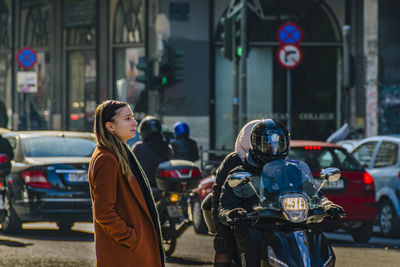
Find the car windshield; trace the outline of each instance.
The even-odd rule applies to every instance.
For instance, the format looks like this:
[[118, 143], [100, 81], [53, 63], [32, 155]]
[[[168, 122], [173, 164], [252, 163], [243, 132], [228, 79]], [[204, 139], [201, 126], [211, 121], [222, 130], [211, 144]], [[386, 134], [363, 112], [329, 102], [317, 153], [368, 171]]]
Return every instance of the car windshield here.
[[47, 136], [45, 137], [39, 137], [22, 139], [22, 144], [24, 153], [26, 157], [90, 157], [96, 146], [95, 140], [86, 139], [82, 138], [58, 137], [51, 137]]
[[319, 171], [324, 168], [330, 167], [334, 167], [338, 168], [342, 171], [359, 171], [363, 170], [363, 169], [359, 162], [350, 154], [344, 149], [333, 148], [327, 147], [317, 147], [308, 146], [304, 147], [292, 147], [290, 151], [289, 158], [303, 161], [308, 164], [312, 172]]

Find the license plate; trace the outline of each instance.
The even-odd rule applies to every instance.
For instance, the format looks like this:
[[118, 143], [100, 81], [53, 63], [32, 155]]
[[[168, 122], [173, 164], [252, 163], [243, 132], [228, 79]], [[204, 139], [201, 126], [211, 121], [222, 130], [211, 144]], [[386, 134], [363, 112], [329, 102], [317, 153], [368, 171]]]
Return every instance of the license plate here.
[[66, 180], [69, 182], [87, 182], [88, 180], [88, 173], [68, 173], [70, 174], [66, 174]]
[[285, 198], [284, 201], [284, 206], [285, 210], [294, 211], [305, 210], [306, 208], [306, 203], [304, 199], [300, 197], [294, 197], [292, 198]]
[[173, 218], [179, 218], [183, 217], [183, 211], [181, 207], [179, 206], [167, 206], [167, 210], [170, 217]]
[[[344, 182], [342, 179], [334, 182], [326, 182], [322, 188], [323, 189], [343, 189], [344, 187]], [[323, 181], [322, 179], [315, 179], [315, 183], [317, 186], [319, 188]]]

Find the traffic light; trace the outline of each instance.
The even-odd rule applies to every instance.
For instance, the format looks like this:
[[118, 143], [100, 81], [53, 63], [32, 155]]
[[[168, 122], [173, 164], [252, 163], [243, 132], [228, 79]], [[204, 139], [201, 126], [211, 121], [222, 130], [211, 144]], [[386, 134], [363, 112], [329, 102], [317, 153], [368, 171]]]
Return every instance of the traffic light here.
[[139, 60], [138, 64], [136, 66], [137, 69], [143, 73], [141, 74], [136, 77], [136, 81], [139, 83], [143, 83], [144, 84], [146, 89], [151, 90], [154, 84], [154, 80], [155, 78], [153, 74], [153, 61], [149, 60], [144, 57], [140, 57]]
[[186, 53], [182, 50], [175, 49], [171, 47], [170, 49], [172, 68], [173, 76], [172, 80], [174, 84], [181, 82], [184, 80], [183, 73], [182, 75], [181, 71], [184, 67], [183, 59], [185, 54]]
[[222, 53], [224, 57], [230, 60], [232, 60], [233, 46], [233, 26], [232, 17], [228, 18], [224, 16], [223, 16], [220, 21], [220, 22], [223, 26], [223, 30], [221, 33], [221, 39], [223, 40], [224, 44], [223, 48], [222, 49]]
[[234, 23], [235, 21], [234, 28], [234, 39], [235, 45], [234, 47], [236, 56], [241, 57], [242, 55], [241, 36], [241, 14], [239, 11], [238, 14], [234, 16]]
[[180, 74], [180, 70], [182, 70], [184, 66], [182, 60], [184, 56], [184, 51], [180, 50], [177, 50], [170, 46], [166, 46], [160, 62], [159, 67], [158, 86], [165, 88], [169, 88], [178, 83], [183, 81], [183, 75]]
[[159, 74], [157, 82], [159, 87], [170, 87], [171, 85], [172, 80], [171, 67], [169, 56], [167, 51], [165, 49], [160, 62], [159, 63]]

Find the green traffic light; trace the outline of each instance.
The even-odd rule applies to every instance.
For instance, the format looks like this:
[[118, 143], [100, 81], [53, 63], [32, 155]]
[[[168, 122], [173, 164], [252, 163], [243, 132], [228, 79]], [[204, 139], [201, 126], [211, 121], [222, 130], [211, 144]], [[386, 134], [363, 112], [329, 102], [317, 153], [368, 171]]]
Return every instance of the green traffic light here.
[[167, 83], [167, 77], [165, 76], [163, 76], [161, 80], [161, 84], [164, 85], [168, 84]]
[[237, 54], [240, 58], [242, 55], [242, 48], [243, 47], [239, 46], [237, 48]]

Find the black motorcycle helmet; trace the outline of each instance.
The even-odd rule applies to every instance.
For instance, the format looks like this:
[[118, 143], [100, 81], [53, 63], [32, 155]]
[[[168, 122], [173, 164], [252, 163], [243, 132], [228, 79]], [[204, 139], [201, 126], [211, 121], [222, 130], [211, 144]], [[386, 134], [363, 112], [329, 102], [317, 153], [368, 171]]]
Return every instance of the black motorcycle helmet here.
[[149, 136], [156, 134], [162, 135], [161, 134], [162, 128], [160, 120], [155, 117], [151, 116], [145, 116], [147, 117], [143, 118], [139, 124], [138, 129], [139, 132], [142, 140], [146, 140]]
[[278, 121], [271, 119], [265, 119], [256, 124], [252, 129], [250, 135], [250, 145], [253, 157], [258, 163], [263, 164], [278, 159], [285, 159], [288, 155], [290, 146], [289, 135], [287, 128], [283, 124]]

